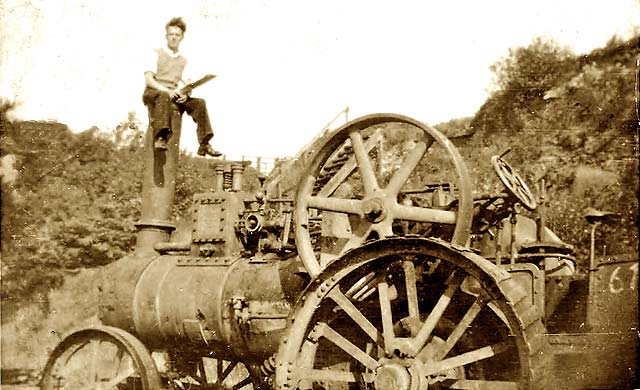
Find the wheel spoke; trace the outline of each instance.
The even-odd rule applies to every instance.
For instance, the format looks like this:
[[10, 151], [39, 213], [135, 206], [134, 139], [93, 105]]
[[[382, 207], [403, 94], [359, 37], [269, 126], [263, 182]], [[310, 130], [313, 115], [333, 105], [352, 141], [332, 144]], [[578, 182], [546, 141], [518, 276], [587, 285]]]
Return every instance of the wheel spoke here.
[[452, 211], [412, 206], [398, 205], [397, 204], [392, 207], [391, 212], [394, 219], [399, 220], [406, 220], [418, 222], [425, 222], [447, 224], [455, 224], [457, 219], [456, 213]]
[[517, 189], [518, 194], [520, 195], [521, 199], [531, 204], [534, 200], [532, 197], [533, 194], [531, 193], [526, 184], [520, 177], [521, 176], [517, 176], [516, 175], [515, 180], [517, 183], [516, 187]]
[[358, 168], [363, 181], [365, 196], [369, 196], [379, 189], [379, 188], [373, 167], [363, 141], [362, 136], [358, 130], [352, 130], [349, 134], [356, 159], [358, 164]]
[[346, 199], [326, 197], [316, 196], [311, 196], [307, 198], [308, 206], [310, 208], [321, 210], [331, 211], [358, 215], [363, 217], [362, 206], [362, 201], [355, 199]]
[[512, 186], [515, 186], [515, 179], [514, 175], [512, 171], [509, 166], [503, 165], [502, 166], [505, 180]]
[[344, 294], [347, 297], [357, 300], [355, 297], [357, 294], [361, 293], [364, 288], [377, 278], [377, 275], [373, 272], [371, 272], [361, 278], [348, 289]]
[[376, 328], [362, 313], [339, 289], [335, 288], [327, 296], [332, 299], [377, 345], [383, 346], [384, 344], [383, 337]]
[[[352, 229], [351, 236], [339, 249], [339, 254], [336, 250], [331, 253], [327, 252], [322, 252], [320, 255], [320, 265], [323, 270], [327, 265], [338, 257], [343, 253], [350, 249], [356, 248], [366, 241], [372, 230], [372, 224], [364, 219], [360, 219], [356, 224], [352, 224]], [[334, 250], [337, 248], [331, 248]]]
[[[253, 379], [250, 370], [247, 368], [246, 372], [247, 376], [244, 375], [245, 369], [236, 371], [235, 370], [241, 363], [234, 361], [227, 361], [223, 359], [215, 358], [215, 378], [208, 378], [214, 382], [208, 382], [204, 362], [198, 363], [199, 370], [201, 370], [201, 374], [199, 377], [199, 384], [204, 388], [219, 389], [239, 389], [253, 383]], [[240, 377], [245, 377], [241, 381], [236, 383], [236, 381], [240, 380]], [[230, 363], [225, 366], [225, 362]], [[232, 375], [233, 371], [237, 374]]]
[[[318, 342], [307, 339], [304, 342], [300, 350], [298, 357], [298, 367], [310, 369], [313, 368], [314, 362], [314, 358], [317, 352], [318, 346]], [[300, 380], [299, 387], [301, 389], [311, 389], [313, 385], [309, 379], [304, 379], [304, 378]]]
[[352, 226], [352, 237], [348, 240], [343, 249], [342, 252], [360, 246], [363, 242], [367, 240], [372, 230], [372, 224], [365, 219], [361, 219]]
[[111, 389], [115, 387], [115, 386], [125, 380], [131, 376], [135, 373], [135, 371], [132, 367], [128, 367], [128, 369], [124, 372], [117, 376], [107, 382], [102, 383], [98, 383], [96, 387], [94, 387], [98, 390], [107, 389]]
[[444, 345], [441, 346], [437, 352], [435, 360], [442, 360], [456, 344], [487, 302], [483, 296], [479, 296], [474, 302], [453, 330], [447, 339]]
[[223, 369], [223, 360], [219, 359], [216, 359], [216, 380], [218, 384], [222, 383], [222, 374], [224, 370]]
[[238, 363], [238, 362], [233, 361], [235, 362], [230, 362], [230, 363], [224, 370], [221, 377], [219, 377], [219, 383], [222, 383], [230, 374], [234, 369]]
[[121, 368], [125, 350], [118, 348], [116, 352], [115, 360], [116, 359], [117, 360], [117, 364], [116, 366], [114, 375], [117, 375]]
[[365, 367], [371, 370], [375, 370], [378, 366], [377, 361], [355, 345], [353, 343], [337, 332], [325, 323], [318, 323], [314, 329], [314, 338], [323, 337], [331, 342], [362, 364]]
[[426, 376], [435, 374], [444, 371], [449, 370], [482, 360], [492, 357], [509, 349], [511, 345], [505, 341], [489, 346], [488, 346], [464, 353], [454, 357], [439, 361], [429, 363], [421, 371], [422, 375]]
[[205, 369], [204, 365], [204, 361], [201, 357], [198, 361], [197, 365], [197, 369], [199, 372], [200, 373], [199, 378], [202, 384], [203, 383], [207, 383], [207, 378]]
[[453, 295], [462, 282], [464, 276], [455, 273], [450, 276], [447, 287], [444, 292], [440, 297], [416, 336], [412, 343], [414, 355], [415, 354], [422, 350], [445, 311], [449, 304]]
[[[78, 351], [82, 351], [84, 348], [86, 346], [92, 341], [88, 340], [83, 342], [82, 342], [77, 345], [73, 346], [70, 350], [65, 353], [66, 357], [64, 363], [65, 365], [70, 363], [69, 362], [75, 355]], [[82, 354], [84, 352], [80, 352], [82, 356]]]
[[410, 260], [404, 260], [403, 263], [403, 268], [405, 276], [405, 281], [407, 298], [409, 319], [410, 318], [414, 320], [419, 320], [420, 317], [418, 297], [416, 283], [416, 274], [414, 262]]
[[[340, 185], [346, 180], [356, 167], [357, 163], [354, 156], [350, 156], [348, 160], [345, 163], [320, 190], [317, 195], [327, 197], [332, 195]], [[384, 137], [380, 131], [377, 131], [363, 143], [367, 153]]]
[[318, 347], [318, 343], [316, 339], [315, 341], [307, 339], [303, 344], [304, 345], [300, 348], [299, 361], [299, 367], [312, 368], [313, 366], [314, 360]]
[[99, 344], [102, 342], [98, 340], [91, 340], [89, 344], [90, 352], [90, 362], [88, 374], [90, 383], [94, 384], [98, 382], [98, 372], [97, 361], [99, 354]]
[[385, 219], [387, 220], [380, 222], [382, 223], [373, 224], [371, 229], [377, 233], [378, 233], [379, 238], [389, 237], [394, 235], [393, 230], [392, 223], [392, 219]]
[[428, 145], [425, 142], [421, 141], [415, 145], [394, 175], [390, 180], [385, 190], [388, 196], [396, 197], [401, 189], [406, 183], [411, 174], [417, 166], [428, 149]]
[[247, 377], [232, 387], [233, 390], [237, 390], [242, 388], [252, 383], [252, 381], [251, 377]]
[[378, 291], [381, 314], [382, 325], [383, 329], [383, 335], [385, 342], [385, 350], [388, 354], [392, 352], [388, 350], [393, 342], [395, 335], [393, 328], [393, 323], [391, 305], [389, 297], [388, 284], [384, 279], [377, 284]]
[[369, 289], [365, 292], [364, 290], [363, 293], [360, 295], [353, 298], [356, 299], [359, 301], [363, 301], [365, 300], [374, 293], [377, 289], [377, 287], [375, 286], [371, 286], [373, 287]]
[[358, 290], [353, 292], [352, 296], [349, 298], [353, 301], [357, 301], [360, 302], [365, 300], [367, 298], [377, 290], [377, 284], [386, 277], [380, 275], [376, 276], [374, 273], [374, 278], [367, 281], [366, 285]]

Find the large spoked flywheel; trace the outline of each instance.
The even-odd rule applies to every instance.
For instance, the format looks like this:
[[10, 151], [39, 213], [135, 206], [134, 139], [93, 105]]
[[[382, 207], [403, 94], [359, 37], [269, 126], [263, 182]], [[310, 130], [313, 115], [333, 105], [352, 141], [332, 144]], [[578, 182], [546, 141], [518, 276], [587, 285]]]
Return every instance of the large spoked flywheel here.
[[312, 282], [292, 316], [289, 331], [278, 352], [279, 365], [276, 372], [276, 382], [279, 389], [376, 389], [381, 390], [438, 389], [536, 389], [535, 369], [538, 365], [544, 330], [538, 310], [524, 291], [511, 277], [509, 273], [465, 249], [438, 239], [397, 237], [373, 241], [349, 252], [333, 262]]
[[[401, 234], [400, 227], [407, 233], [420, 226], [430, 231], [425, 236], [436, 236], [461, 245], [467, 242], [472, 221], [473, 203], [470, 178], [460, 154], [451, 142], [437, 130], [412, 118], [394, 114], [375, 114], [356, 119], [339, 128], [317, 148], [299, 183], [295, 201], [295, 236], [299, 254], [308, 272], [315, 277], [331, 261], [349, 249], [357, 247], [367, 240]], [[415, 194], [423, 195], [416, 200]]]
[[127, 389], [154, 390], [163, 388], [162, 383], [154, 362], [145, 346], [132, 335], [123, 330], [107, 326], [97, 326], [77, 331], [69, 335], [54, 349], [44, 369], [41, 382], [41, 389], [46, 390], [64, 389], [69, 390], [98, 390]]

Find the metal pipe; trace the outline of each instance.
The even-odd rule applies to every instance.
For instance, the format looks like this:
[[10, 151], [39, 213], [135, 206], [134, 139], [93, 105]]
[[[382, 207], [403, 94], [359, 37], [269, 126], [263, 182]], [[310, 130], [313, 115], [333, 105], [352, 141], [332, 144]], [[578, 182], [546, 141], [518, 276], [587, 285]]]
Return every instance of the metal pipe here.
[[544, 241], [545, 235], [544, 233], [546, 228], [546, 184], [544, 179], [542, 179], [540, 185], [539, 197], [538, 202], [538, 206], [536, 210], [537, 214], [537, 241]]
[[595, 254], [595, 236], [596, 230], [599, 224], [598, 222], [594, 222], [592, 226], [591, 232], [590, 243], [590, 254], [589, 271], [593, 271], [596, 269]]
[[219, 191], [220, 192], [224, 191], [224, 166], [222, 165], [216, 165], [215, 168], [215, 188], [214, 186], [215, 191]]
[[169, 252], [175, 251], [180, 252], [187, 252], [191, 250], [191, 244], [190, 240], [185, 242], [161, 242], [157, 243], [154, 247], [155, 250], [162, 254]]
[[517, 222], [517, 216], [518, 214], [515, 208], [511, 215], [510, 220], [510, 264], [515, 264], [517, 255], [517, 236], [516, 232]]
[[171, 217], [175, 194], [175, 183], [178, 160], [182, 120], [181, 113], [177, 108], [173, 110], [171, 121], [172, 132], [168, 141], [167, 150], [155, 150], [154, 145], [153, 133], [151, 127], [147, 129], [143, 154], [144, 164], [142, 191], [141, 218], [136, 225], [138, 229], [135, 249], [137, 253], [155, 253], [154, 245], [159, 242], [166, 242], [170, 240], [171, 232], [176, 228], [171, 222]]
[[244, 169], [244, 165], [242, 164], [233, 164], [231, 165], [232, 177], [232, 186], [231, 190], [235, 192], [237, 192], [241, 191], [242, 187], [242, 174]]
[[589, 261], [588, 284], [588, 297], [586, 318], [585, 323], [586, 321], [587, 330], [591, 329], [594, 317], [596, 315], [594, 312], [595, 308], [593, 299], [596, 293], [595, 289], [596, 285], [596, 278], [595, 271], [597, 270], [595, 258], [595, 241], [596, 229], [600, 223], [595, 221], [592, 225], [590, 239], [590, 254]]
[[496, 255], [495, 253], [496, 259], [496, 264], [501, 266], [502, 262], [502, 254], [504, 250], [501, 237], [502, 237], [502, 232], [504, 229], [506, 222], [504, 220], [498, 223], [498, 227], [496, 233]]

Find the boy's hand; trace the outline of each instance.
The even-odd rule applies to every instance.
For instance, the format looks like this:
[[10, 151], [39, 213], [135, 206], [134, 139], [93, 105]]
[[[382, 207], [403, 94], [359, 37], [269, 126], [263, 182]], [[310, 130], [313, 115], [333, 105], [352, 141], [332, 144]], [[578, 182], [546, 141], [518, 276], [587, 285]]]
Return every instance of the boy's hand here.
[[178, 101], [179, 98], [180, 100], [180, 91], [176, 89], [175, 90], [171, 90], [167, 91], [172, 101]]
[[188, 98], [191, 94], [192, 90], [192, 88], [184, 87], [184, 88], [175, 90], [177, 91], [178, 97], [174, 100], [179, 103], [184, 103]]
[[177, 98], [174, 100], [178, 103], [185, 103], [189, 96], [188, 95], [182, 91], [178, 91], [177, 94]]

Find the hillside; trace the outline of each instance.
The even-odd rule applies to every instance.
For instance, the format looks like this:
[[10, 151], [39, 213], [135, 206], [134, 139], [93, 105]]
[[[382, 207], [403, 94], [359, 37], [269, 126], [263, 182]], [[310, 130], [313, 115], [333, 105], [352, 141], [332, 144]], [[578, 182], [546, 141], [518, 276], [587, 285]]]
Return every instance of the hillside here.
[[495, 64], [495, 90], [473, 118], [462, 118], [435, 126], [450, 135], [463, 154], [479, 188], [488, 184], [491, 175], [490, 156], [512, 150], [505, 158], [533, 184], [544, 179], [548, 194], [549, 226], [567, 241], [576, 244], [580, 259], [586, 259], [589, 242], [589, 229], [583, 218], [584, 210], [589, 207], [618, 213], [621, 218], [617, 226], [608, 230], [598, 242], [600, 248], [606, 245], [608, 254], [637, 252], [638, 240], [638, 120], [636, 101], [638, 44], [639, 37], [625, 41], [613, 37], [605, 47], [579, 57], [552, 42], [537, 39], [530, 46], [512, 49], [509, 55]]
[[[139, 217], [142, 162], [140, 156], [141, 131], [131, 115], [108, 135], [91, 129], [77, 135], [60, 123], [8, 121], [7, 115], [12, 106], [4, 103], [0, 109], [2, 159], [2, 367], [39, 367], [59, 336], [74, 326], [95, 321], [94, 281], [103, 266], [127, 254], [134, 244], [134, 224]], [[584, 209], [591, 207], [620, 213], [620, 223], [598, 238], [598, 248], [606, 246], [608, 254], [636, 252], [638, 243], [638, 118], [635, 105], [638, 49], [638, 38], [624, 42], [614, 38], [606, 46], [584, 56], [576, 56], [552, 42], [537, 40], [527, 47], [514, 49], [493, 67], [496, 77], [491, 95], [474, 117], [454, 119], [436, 126], [452, 138], [463, 154], [478, 190], [487, 189], [496, 178], [490, 166], [490, 156], [512, 149], [506, 157], [532, 184], [544, 181], [547, 188], [548, 224], [565, 240], [576, 245], [580, 259], [586, 259], [588, 244], [588, 227], [582, 217]], [[211, 166], [209, 160], [182, 155], [179, 171], [174, 213], [176, 217], [188, 210], [193, 194], [210, 188]], [[86, 294], [81, 304], [74, 304], [79, 290]]]

